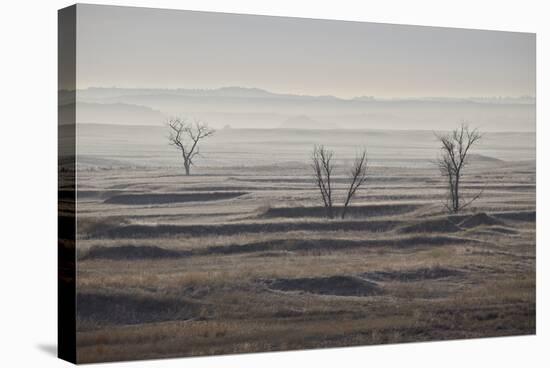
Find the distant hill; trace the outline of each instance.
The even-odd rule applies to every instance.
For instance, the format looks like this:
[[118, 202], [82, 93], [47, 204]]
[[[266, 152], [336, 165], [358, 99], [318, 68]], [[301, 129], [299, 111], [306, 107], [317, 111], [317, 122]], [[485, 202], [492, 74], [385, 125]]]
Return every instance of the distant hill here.
[[[113, 98], [125, 96], [150, 96], [155, 95], [201, 97], [225, 97], [248, 98], [272, 98], [287, 99], [310, 100], [321, 100], [371, 102], [402, 102], [406, 101], [413, 102], [469, 102], [499, 104], [533, 104], [537, 101], [531, 96], [507, 97], [470, 97], [462, 98], [440, 97], [403, 98], [383, 99], [378, 99], [374, 96], [359, 96], [347, 99], [340, 98], [330, 95], [318, 96], [283, 93], [277, 93], [258, 88], [232, 86], [213, 89], [187, 89], [183, 88], [173, 89], [149, 88], [128, 88], [106, 87], [94, 87], [78, 90], [78, 98], [84, 100]], [[69, 92], [61, 90], [59, 95], [63, 95]]]
[[327, 123], [322, 123], [314, 120], [304, 115], [300, 115], [298, 116], [294, 116], [290, 117], [283, 122], [279, 127], [283, 129], [331, 129], [336, 128], [332, 125]]
[[[162, 113], [149, 107], [122, 103], [95, 103], [77, 102], [77, 117], [78, 123], [113, 124], [136, 125], [161, 125], [166, 121], [167, 117]], [[70, 113], [70, 105], [65, 105], [60, 108], [59, 112], [61, 121], [66, 121]]]
[[493, 157], [485, 155], [477, 154], [471, 153], [473, 154], [469, 154], [469, 159], [471, 162], [480, 163], [497, 163], [504, 162], [503, 160]]
[[[298, 126], [302, 129], [324, 129], [328, 128], [349, 129], [447, 130], [453, 129], [462, 121], [466, 121], [483, 131], [535, 131], [535, 110], [534, 98], [527, 96], [516, 98], [447, 98], [379, 99], [369, 96], [346, 99], [329, 96], [315, 96], [275, 93], [258, 88], [225, 87], [216, 89], [171, 89], [89, 88], [77, 91], [78, 102], [82, 103], [80, 115], [85, 120], [111, 124], [115, 119], [124, 125], [129, 123], [159, 125], [167, 115], [202, 119], [218, 130], [228, 124], [235, 128], [285, 128]], [[60, 101], [65, 96], [60, 91]]]
[[106, 99], [127, 96], [151, 96], [155, 95], [172, 96], [205, 97], [226, 97], [249, 98], [256, 98], [280, 96], [281, 97], [290, 96], [292, 95], [282, 95], [276, 94], [257, 88], [229, 87], [224, 87], [216, 89], [154, 89], [132, 88], [114, 88], [93, 87], [85, 89], [79, 90], [79, 98], [86, 100]]

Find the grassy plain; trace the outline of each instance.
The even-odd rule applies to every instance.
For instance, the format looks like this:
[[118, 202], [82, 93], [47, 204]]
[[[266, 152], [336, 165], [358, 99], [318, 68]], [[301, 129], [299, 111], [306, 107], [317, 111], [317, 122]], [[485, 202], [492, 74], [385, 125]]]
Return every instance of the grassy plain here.
[[[530, 334], [535, 333], [535, 165], [533, 160], [512, 161], [475, 156], [463, 185], [466, 196], [483, 189], [483, 196], [464, 213], [450, 216], [443, 211], [444, 183], [433, 166], [373, 162], [365, 190], [360, 190], [346, 219], [325, 220], [307, 161], [254, 163], [247, 165], [205, 165], [188, 178], [172, 166], [89, 167], [82, 164], [78, 172], [78, 270], [77, 274], [78, 362], [88, 362], [218, 354]], [[339, 162], [335, 178], [337, 203], [341, 203], [345, 194], [345, 161]]]

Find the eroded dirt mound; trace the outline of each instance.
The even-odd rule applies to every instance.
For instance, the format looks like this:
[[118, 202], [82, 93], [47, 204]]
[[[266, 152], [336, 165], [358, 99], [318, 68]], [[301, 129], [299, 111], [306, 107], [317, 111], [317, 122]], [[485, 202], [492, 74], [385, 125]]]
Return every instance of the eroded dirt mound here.
[[449, 220], [445, 218], [443, 219], [428, 220], [405, 226], [401, 227], [398, 231], [402, 233], [442, 233], [457, 232], [462, 230], [461, 228]]
[[136, 194], [124, 194], [112, 196], [104, 201], [104, 203], [112, 204], [133, 205], [146, 205], [165, 204], [191, 202], [198, 202], [211, 201], [236, 198], [247, 193], [243, 192], [199, 192], [197, 193], [158, 193]]
[[86, 321], [91, 321], [98, 324], [136, 324], [174, 320], [184, 320], [194, 318], [200, 315], [200, 305], [192, 302], [181, 300], [156, 297], [152, 296], [121, 294], [78, 293], [77, 298], [77, 315], [79, 319]]
[[422, 268], [410, 270], [396, 271], [378, 271], [366, 273], [361, 275], [370, 280], [379, 281], [389, 281], [410, 282], [426, 280], [433, 280], [451, 277], [463, 276], [464, 272], [457, 270], [439, 267], [432, 267], [428, 268]]
[[513, 211], [511, 212], [503, 212], [496, 214], [493, 216], [499, 219], [516, 221], [535, 222], [536, 220], [536, 211]]
[[[348, 208], [347, 214], [348, 218], [357, 217], [370, 217], [394, 215], [400, 214], [409, 213], [418, 209], [421, 206], [417, 204], [376, 204], [374, 205], [357, 205]], [[258, 217], [263, 218], [301, 218], [305, 217], [322, 218], [326, 217], [326, 211], [324, 207], [317, 206], [311, 207], [305, 207], [271, 207], [261, 213]], [[335, 206], [334, 210], [338, 218], [342, 211], [342, 207]]]
[[198, 236], [215, 234], [218, 235], [232, 235], [244, 233], [267, 233], [297, 231], [368, 231], [379, 232], [388, 231], [396, 227], [401, 222], [392, 220], [374, 221], [314, 221], [310, 222], [302, 221], [294, 221], [271, 222], [243, 222], [212, 224], [180, 225], [163, 224], [157, 225], [134, 224], [128, 225], [96, 226], [89, 234], [90, 237], [101, 238], [101, 237], [114, 239], [121, 238], [154, 238], [168, 236], [185, 235]]
[[470, 228], [487, 225], [485, 226], [500, 225], [498, 226], [504, 225], [503, 222], [495, 218], [484, 213], [478, 213], [467, 218], [460, 223], [460, 226], [464, 228]]
[[474, 243], [478, 240], [472, 239], [446, 236], [442, 235], [430, 236], [411, 236], [394, 238], [390, 237], [382, 239], [369, 239], [361, 240], [330, 238], [304, 240], [306, 239], [277, 239], [244, 244], [234, 244], [208, 247], [202, 251], [195, 252], [198, 254], [236, 254], [260, 252], [283, 252], [306, 251], [318, 251], [327, 250], [334, 251], [343, 250], [351, 248], [370, 247], [399, 247], [403, 248], [407, 247], [424, 246], [439, 246], [453, 244]]
[[365, 296], [378, 295], [382, 294], [382, 290], [377, 284], [357, 277], [345, 276], [332, 276], [328, 277], [307, 278], [281, 279], [272, 280], [268, 282], [270, 288], [283, 291], [301, 291], [314, 294], [344, 296]]
[[179, 251], [166, 249], [154, 246], [146, 246], [124, 245], [122, 246], [93, 246], [82, 258], [83, 260], [92, 259], [130, 260], [149, 259], [153, 259], [174, 258], [186, 256], [188, 254]]

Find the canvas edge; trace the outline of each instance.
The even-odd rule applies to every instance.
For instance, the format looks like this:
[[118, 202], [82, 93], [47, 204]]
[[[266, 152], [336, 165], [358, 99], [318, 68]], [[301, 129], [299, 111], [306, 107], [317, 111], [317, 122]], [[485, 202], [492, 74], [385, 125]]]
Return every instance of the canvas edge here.
[[[76, 112], [76, 4], [68, 7], [58, 10], [58, 317], [58, 358], [77, 364], [76, 344], [76, 201]], [[62, 106], [68, 105], [67, 114], [61, 114]]]

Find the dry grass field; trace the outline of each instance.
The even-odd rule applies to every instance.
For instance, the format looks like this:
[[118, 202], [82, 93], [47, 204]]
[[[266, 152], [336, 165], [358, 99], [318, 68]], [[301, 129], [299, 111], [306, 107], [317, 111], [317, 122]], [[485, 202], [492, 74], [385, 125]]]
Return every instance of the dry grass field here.
[[[204, 146], [205, 158], [188, 177], [177, 165], [178, 154], [167, 145], [160, 130], [145, 147], [138, 137], [116, 140], [117, 134], [109, 135], [114, 143], [91, 148], [96, 136], [82, 128], [87, 137], [79, 141], [77, 273], [77, 361], [88, 362], [218, 354], [531, 334], [535, 333], [535, 178], [534, 147], [529, 138], [522, 146], [514, 136], [488, 137], [473, 157], [462, 187], [467, 196], [483, 189], [483, 196], [460, 215], [448, 215], [443, 209], [446, 184], [430, 161], [439, 150], [429, 131], [424, 141], [408, 144], [405, 133], [388, 134], [364, 143], [369, 151], [369, 178], [365, 187], [358, 192], [346, 219], [326, 220], [307, 157], [317, 133], [290, 136], [286, 146], [275, 145], [274, 132], [265, 132], [270, 142], [248, 137], [246, 132], [221, 132]], [[342, 204], [346, 185], [345, 162], [353, 157], [354, 133], [337, 141], [329, 131], [320, 143], [334, 146], [338, 159], [335, 178], [336, 204]], [[226, 137], [234, 151], [218, 143]], [[234, 143], [242, 135], [248, 143]], [[120, 153], [110, 152], [117, 143]], [[490, 146], [500, 139], [502, 146]]]

